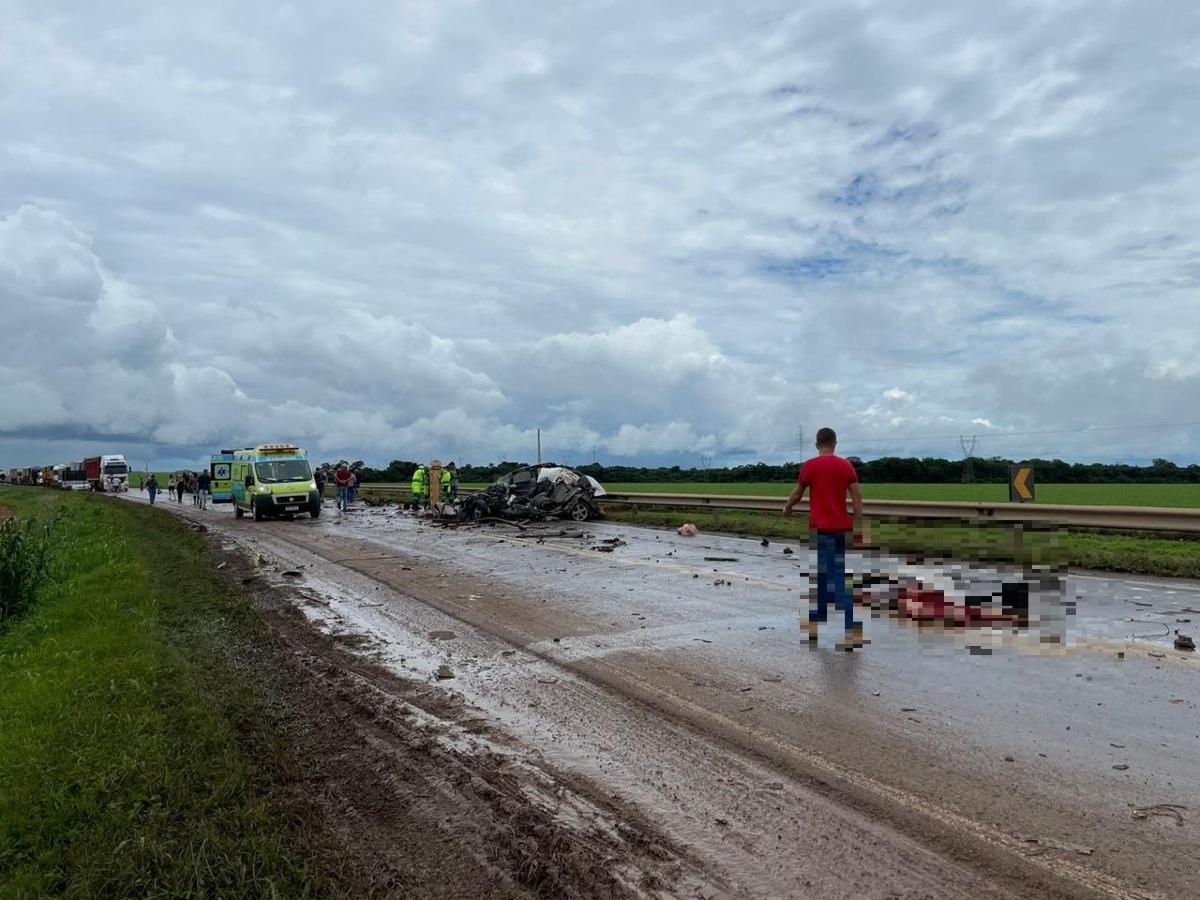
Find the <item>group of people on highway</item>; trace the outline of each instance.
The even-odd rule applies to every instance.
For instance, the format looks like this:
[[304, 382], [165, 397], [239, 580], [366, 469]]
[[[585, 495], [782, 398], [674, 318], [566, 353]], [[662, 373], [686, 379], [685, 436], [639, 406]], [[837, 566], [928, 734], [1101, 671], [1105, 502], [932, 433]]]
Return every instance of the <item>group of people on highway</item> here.
[[[845, 578], [846, 535], [854, 532], [854, 519], [862, 520], [863, 509], [857, 474], [852, 464], [836, 454], [837, 435], [830, 427], [817, 431], [816, 445], [819, 454], [805, 463], [798, 474], [796, 486], [783, 507], [782, 514], [789, 517], [806, 492], [811, 493], [809, 518], [817, 559], [816, 607], [810, 609], [805, 625], [809, 640], [815, 643], [819, 624], [825, 621], [831, 604], [843, 612], [846, 632], [845, 649], [861, 647], [864, 641], [863, 626], [854, 620], [854, 602]], [[208, 509], [212, 477], [205, 472], [173, 475], [167, 487], [168, 493], [182, 503], [184, 493], [190, 491], [197, 508]], [[359, 474], [343, 461], [332, 472], [338, 510], [347, 510], [353, 502], [359, 485]], [[431, 501], [431, 471], [422, 463], [412, 474], [410, 509], [421, 510]], [[441, 469], [439, 480], [440, 494], [445, 501], [453, 501], [458, 495], [458, 470], [453, 461]], [[326, 467], [320, 467], [313, 473], [316, 486], [322, 498], [329, 478]], [[153, 505], [159, 489], [156, 477], [152, 473], [144, 484]], [[846, 509], [847, 494], [850, 498], [853, 516]]]
[[[420, 464], [412, 475], [410, 509], [415, 511], [425, 508], [430, 501], [431, 493], [430, 477], [431, 473], [425, 465]], [[442, 500], [446, 502], [451, 502], [457, 498], [459, 485], [458, 471], [455, 463], [452, 461], [442, 468], [439, 478], [440, 495]]]
[[[193, 505], [207, 510], [211, 495], [211, 477], [208, 471], [198, 473], [181, 473], [171, 476], [167, 486], [168, 496], [175, 499], [177, 503], [182, 504], [185, 493], [191, 492]], [[161, 488], [154, 473], [150, 473], [143, 485], [149, 496], [149, 503], [153, 505]]]

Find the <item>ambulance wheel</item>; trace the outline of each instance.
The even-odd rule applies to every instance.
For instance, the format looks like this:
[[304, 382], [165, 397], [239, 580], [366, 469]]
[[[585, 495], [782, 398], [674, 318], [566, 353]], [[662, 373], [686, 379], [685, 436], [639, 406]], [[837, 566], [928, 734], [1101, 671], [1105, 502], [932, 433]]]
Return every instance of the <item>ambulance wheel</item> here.
[[256, 504], [253, 507], [253, 518], [255, 522], [261, 522], [264, 517], [261, 507]]
[[319, 506], [317, 506], [310, 510], [310, 516], [313, 520], [319, 518], [321, 510]]
[[235, 518], [239, 519], [243, 518], [244, 514], [243, 510], [240, 506], [235, 503], [234, 506], [235, 514]]

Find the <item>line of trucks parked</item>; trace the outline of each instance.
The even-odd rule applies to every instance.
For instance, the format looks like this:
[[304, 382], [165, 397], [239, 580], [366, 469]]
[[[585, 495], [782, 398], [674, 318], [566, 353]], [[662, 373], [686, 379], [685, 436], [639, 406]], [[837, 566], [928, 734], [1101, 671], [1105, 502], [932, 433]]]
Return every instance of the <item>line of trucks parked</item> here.
[[127, 491], [130, 471], [124, 455], [112, 454], [92, 457], [79, 461], [43, 467], [10, 468], [6, 472], [0, 471], [0, 480], [10, 484], [51, 487], [64, 489], [115, 493]]

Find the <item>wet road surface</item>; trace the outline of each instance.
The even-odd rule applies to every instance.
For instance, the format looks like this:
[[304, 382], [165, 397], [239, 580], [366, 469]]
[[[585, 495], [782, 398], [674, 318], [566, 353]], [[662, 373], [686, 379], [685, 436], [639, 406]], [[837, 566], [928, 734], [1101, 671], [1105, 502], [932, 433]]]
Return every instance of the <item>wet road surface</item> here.
[[[1063, 645], [1047, 645], [1027, 635], [988, 634], [986, 654], [968, 652], [982, 640], [956, 630], [935, 630], [885, 616], [867, 620], [868, 648], [853, 655], [834, 651], [835, 628], [812, 650], [799, 638], [797, 614], [807, 597], [807, 550], [748, 540], [589, 523], [582, 539], [572, 522], [519, 532], [507, 526], [455, 532], [430, 527], [389, 508], [327, 511], [320, 521], [235, 522], [227, 509], [201, 513], [186, 505], [173, 510], [203, 520], [226, 538], [303, 573], [296, 600], [324, 627], [370, 637], [366, 652], [409, 677], [430, 678], [438, 665], [450, 665], [456, 677], [443, 683], [520, 737], [525, 745], [638, 806], [669, 835], [715, 868], [733, 896], [1187, 896], [1194, 888], [1200, 803], [1200, 727], [1196, 707], [1197, 661], [1170, 648], [1162, 628], [1200, 608], [1200, 591], [1189, 585], [1072, 576], [1068, 589], [1078, 603]], [[593, 549], [614, 538], [624, 543], [608, 553]], [[1165, 803], [1186, 809], [1140, 811]]]

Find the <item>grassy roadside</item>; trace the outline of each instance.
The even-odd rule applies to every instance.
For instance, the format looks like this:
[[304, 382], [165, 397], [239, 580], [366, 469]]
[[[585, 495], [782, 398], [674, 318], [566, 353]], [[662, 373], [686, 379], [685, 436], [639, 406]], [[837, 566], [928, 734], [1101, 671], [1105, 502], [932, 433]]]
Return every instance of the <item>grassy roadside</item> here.
[[[872, 524], [872, 537], [877, 543], [895, 553], [1005, 561], [1016, 559], [1047, 561], [1064, 561], [1071, 567], [1164, 577], [1200, 578], [1200, 540], [1053, 531], [1026, 535], [1020, 550], [1015, 546], [1013, 529], [953, 524], [908, 524], [885, 522]], [[722, 510], [718, 512], [687, 511], [647, 508], [606, 509], [609, 520], [672, 528], [693, 521], [701, 530], [786, 540], [801, 546], [807, 542], [807, 518], [801, 515], [788, 520], [779, 515], [755, 511]]]
[[25, 519], [62, 515], [51, 586], [42, 590], [32, 608], [0, 631], [0, 899], [47, 896], [302, 897], [325, 893], [326, 884], [297, 855], [285, 821], [271, 808], [272, 775], [261, 762], [284, 744], [244, 673], [237, 672], [220, 648], [265, 639], [252, 609], [218, 573], [204, 541], [180, 523], [154, 510], [87, 495], [0, 487], [0, 501]]

